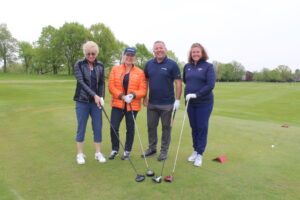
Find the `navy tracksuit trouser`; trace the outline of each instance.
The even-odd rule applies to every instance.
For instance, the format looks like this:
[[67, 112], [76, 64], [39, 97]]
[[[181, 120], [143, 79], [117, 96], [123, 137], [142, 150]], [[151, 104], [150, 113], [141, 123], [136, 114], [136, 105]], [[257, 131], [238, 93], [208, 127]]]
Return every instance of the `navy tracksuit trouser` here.
[[[111, 114], [111, 123], [114, 129], [114, 131], [112, 127], [110, 132], [111, 136], [112, 150], [119, 151], [119, 143], [120, 145], [119, 138], [120, 140], [119, 134], [119, 130], [120, 124], [125, 115], [126, 125], [126, 134], [125, 151], [131, 151], [134, 140], [135, 125], [133, 119], [132, 112], [125, 109], [115, 108], [117, 107], [112, 107]], [[136, 118], [138, 111], [133, 111], [134, 117]], [[115, 129], [116, 132], [114, 132]]]
[[213, 108], [213, 103], [203, 105], [199, 104], [192, 104], [188, 105], [188, 109], [187, 110], [191, 128], [192, 128], [192, 133], [193, 145], [194, 151], [197, 151], [197, 153], [202, 155], [204, 153], [207, 143], [208, 128], [209, 118]]

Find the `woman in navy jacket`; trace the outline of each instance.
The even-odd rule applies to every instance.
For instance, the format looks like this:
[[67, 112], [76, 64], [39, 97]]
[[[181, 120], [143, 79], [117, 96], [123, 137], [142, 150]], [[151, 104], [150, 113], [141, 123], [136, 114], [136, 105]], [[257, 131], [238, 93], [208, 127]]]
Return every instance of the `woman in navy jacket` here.
[[185, 95], [186, 101], [189, 101], [188, 109], [187, 110], [192, 131], [193, 147], [194, 151], [188, 159], [188, 161], [193, 162], [195, 166], [202, 166], [202, 157], [206, 147], [207, 142], [208, 128], [209, 118], [213, 108], [214, 100], [213, 92], [212, 91], [215, 85], [216, 78], [214, 69], [212, 64], [207, 62], [208, 58], [207, 54], [203, 46], [198, 43], [194, 43], [191, 47], [189, 54], [188, 63], [184, 67], [183, 76], [183, 80], [186, 86], [185, 89]]
[[92, 122], [92, 128], [94, 133], [95, 153], [95, 159], [101, 162], [106, 162], [104, 155], [100, 151], [100, 144], [102, 141], [102, 114], [101, 109], [104, 105], [104, 92], [105, 88], [104, 83], [104, 68], [103, 64], [96, 59], [99, 52], [99, 48], [97, 44], [92, 41], [87, 41], [83, 46], [83, 50], [85, 58], [80, 60], [76, 62], [74, 71], [77, 82], [74, 98], [76, 102], [76, 113], [78, 125], [77, 126], [77, 134], [76, 138], [77, 146], [77, 157], [76, 159], [78, 164], [85, 164], [85, 156], [83, 153], [83, 144], [85, 136], [86, 127], [89, 116], [91, 116]]

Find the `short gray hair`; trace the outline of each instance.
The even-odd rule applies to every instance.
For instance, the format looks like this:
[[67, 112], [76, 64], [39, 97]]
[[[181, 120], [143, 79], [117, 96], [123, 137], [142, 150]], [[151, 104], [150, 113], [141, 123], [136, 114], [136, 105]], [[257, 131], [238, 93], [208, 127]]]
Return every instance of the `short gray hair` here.
[[154, 49], [155, 44], [160, 43], [162, 43], [164, 45], [165, 49], [167, 49], [165, 43], [163, 41], [159, 40], [158, 40], [154, 42], [153, 47]]
[[83, 44], [83, 52], [85, 56], [86, 54], [91, 49], [95, 49], [96, 51], [97, 56], [99, 52], [99, 48], [98, 46], [95, 42], [91, 41], [87, 41], [87, 42]]

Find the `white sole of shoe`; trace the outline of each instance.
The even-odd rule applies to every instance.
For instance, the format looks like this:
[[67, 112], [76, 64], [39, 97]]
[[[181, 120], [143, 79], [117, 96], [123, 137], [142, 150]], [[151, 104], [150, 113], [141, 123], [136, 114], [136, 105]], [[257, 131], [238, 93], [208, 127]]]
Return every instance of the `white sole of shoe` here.
[[99, 159], [95, 157], [95, 161], [96, 160], [101, 163], [102, 163], [106, 162], [106, 160], [102, 161], [104, 160], [99, 160]]
[[194, 159], [188, 159], [188, 162], [194, 162], [196, 160]]

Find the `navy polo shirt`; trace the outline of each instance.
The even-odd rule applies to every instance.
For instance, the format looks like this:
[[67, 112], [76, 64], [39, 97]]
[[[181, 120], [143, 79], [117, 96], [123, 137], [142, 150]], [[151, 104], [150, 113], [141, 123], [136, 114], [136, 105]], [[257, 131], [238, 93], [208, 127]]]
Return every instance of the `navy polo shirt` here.
[[213, 65], [203, 60], [200, 60], [196, 65], [192, 64], [189, 63], [184, 66], [183, 75], [183, 81], [185, 84], [185, 90], [184, 92], [186, 97], [187, 94], [194, 93], [197, 95], [197, 99], [192, 99], [190, 100], [190, 104], [205, 104], [212, 103], [214, 98], [213, 93], [212, 91], [215, 85], [216, 76], [215, 73]]
[[149, 90], [149, 103], [155, 105], [168, 105], [173, 104], [175, 100], [174, 93], [174, 80], [177, 79], [181, 79], [181, 75], [180, 72], [178, 65], [175, 61], [167, 57], [165, 57], [165, 58], [162, 62], [158, 63], [156, 59], [157, 58], [150, 59], [146, 64], [144, 69], [145, 75], [148, 80]]

